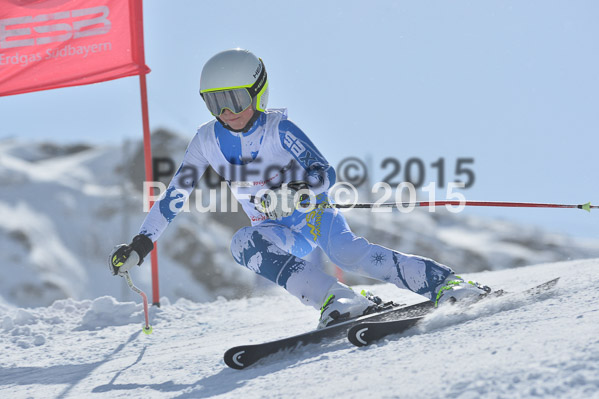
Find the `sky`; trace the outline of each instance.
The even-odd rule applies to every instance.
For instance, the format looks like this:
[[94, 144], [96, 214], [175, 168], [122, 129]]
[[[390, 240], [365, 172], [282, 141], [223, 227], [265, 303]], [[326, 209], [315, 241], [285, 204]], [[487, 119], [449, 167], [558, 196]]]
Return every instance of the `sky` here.
[[[374, 182], [391, 173], [396, 160], [402, 168], [392, 181], [403, 180], [408, 159], [422, 160], [425, 184], [438, 181], [439, 168], [431, 165], [443, 157], [445, 182], [465, 177], [455, 175], [460, 158], [476, 177], [472, 186], [462, 192], [468, 200], [574, 203], [599, 202], [596, 153], [599, 142], [599, 3], [592, 1], [463, 1], [445, 2], [423, 1], [313, 1], [291, 2], [261, 1], [144, 1], [145, 61], [152, 71], [147, 77], [151, 129], [165, 127], [191, 139], [199, 125], [211, 119], [198, 93], [200, 72], [204, 63], [218, 51], [238, 47], [249, 49], [264, 60], [269, 76], [269, 108], [288, 108], [289, 114], [334, 166], [351, 156], [365, 161]], [[138, 77], [132, 77], [98, 84], [0, 98], [0, 137], [119, 145], [126, 139], [141, 138], [142, 132]], [[599, 212], [590, 215], [580, 210], [469, 208], [463, 212], [522, 222], [581, 237], [597, 237]], [[445, 189], [437, 188], [436, 199], [445, 199]], [[412, 176], [417, 175], [418, 161], [412, 161]]]

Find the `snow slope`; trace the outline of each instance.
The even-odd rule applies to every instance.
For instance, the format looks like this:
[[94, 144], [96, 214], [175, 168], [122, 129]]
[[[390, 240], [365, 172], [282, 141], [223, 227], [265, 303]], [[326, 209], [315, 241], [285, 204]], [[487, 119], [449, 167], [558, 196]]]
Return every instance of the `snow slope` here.
[[[514, 269], [464, 275], [495, 287], [518, 291], [555, 277], [562, 276], [556, 289], [535, 301], [516, 295], [486, 300], [468, 309], [457, 307], [440, 310], [429, 316], [420, 327], [365, 348], [355, 348], [342, 339], [325, 345], [314, 345], [286, 354], [278, 354], [243, 371], [228, 369], [221, 356], [229, 346], [272, 339], [306, 331], [316, 324], [317, 312], [278, 289], [266, 296], [199, 303], [181, 299], [170, 305], [165, 298], [162, 309], [152, 309], [153, 334], [148, 336], [141, 333], [142, 309], [140, 303], [121, 303], [107, 296], [89, 300], [60, 300], [48, 307], [23, 309], [0, 303], [0, 398], [206, 398], [210, 397], [263, 398], [436, 398], [599, 398], [599, 259], [536, 265]], [[419, 297], [387, 285], [369, 287], [386, 299], [415, 303]]]

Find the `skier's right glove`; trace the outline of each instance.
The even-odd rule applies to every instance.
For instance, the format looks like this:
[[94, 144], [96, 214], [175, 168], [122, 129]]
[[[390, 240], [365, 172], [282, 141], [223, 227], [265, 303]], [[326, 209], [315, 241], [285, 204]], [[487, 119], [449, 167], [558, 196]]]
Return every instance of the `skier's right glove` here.
[[117, 275], [122, 276], [135, 265], [141, 265], [146, 255], [151, 252], [154, 247], [154, 245], [150, 238], [140, 233], [139, 235], [135, 236], [130, 244], [124, 244], [118, 245], [114, 248], [109, 257], [109, 268], [113, 275]]

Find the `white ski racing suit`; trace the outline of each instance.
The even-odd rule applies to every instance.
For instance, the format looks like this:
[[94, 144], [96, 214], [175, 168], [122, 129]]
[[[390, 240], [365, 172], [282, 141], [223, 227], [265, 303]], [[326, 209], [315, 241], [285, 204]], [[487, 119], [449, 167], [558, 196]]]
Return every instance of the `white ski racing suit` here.
[[248, 133], [232, 133], [215, 120], [201, 126], [189, 144], [180, 168], [173, 178], [164, 196], [154, 204], [139, 231], [155, 241], [178, 213], [199, 179], [209, 165], [225, 179], [251, 221], [251, 226], [243, 227], [232, 237], [231, 250], [234, 259], [240, 264], [281, 286], [305, 303], [320, 309], [327, 291], [337, 279], [323, 272], [321, 265], [302, 259], [318, 246], [341, 269], [393, 284], [433, 299], [439, 286], [453, 270], [426, 257], [405, 254], [371, 243], [353, 233], [342, 214], [336, 209], [320, 207], [310, 211], [296, 210], [291, 215], [276, 221], [269, 219], [256, 209], [252, 197], [260, 196], [261, 190], [278, 187], [282, 184], [300, 180], [307, 181], [319, 204], [328, 201], [328, 190], [335, 182], [334, 170], [305, 134], [289, 119], [285, 109], [271, 109], [261, 114]]

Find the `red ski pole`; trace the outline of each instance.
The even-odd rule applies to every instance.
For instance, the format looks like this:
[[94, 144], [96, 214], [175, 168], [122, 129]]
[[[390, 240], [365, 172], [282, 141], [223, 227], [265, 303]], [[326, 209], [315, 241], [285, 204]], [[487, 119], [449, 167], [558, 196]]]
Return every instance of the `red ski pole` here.
[[132, 280], [128, 271], [124, 272], [124, 276], [130, 289], [137, 293], [142, 297], [143, 301], [145, 320], [145, 324], [142, 329], [144, 333], [148, 335], [152, 333], [153, 329], [149, 322], [148, 300], [145, 293], [133, 284]]
[[591, 205], [590, 201], [589, 203], [575, 205], [569, 204], [538, 203], [516, 202], [482, 201], [465, 201], [443, 200], [441, 201], [426, 201], [408, 202], [386, 203], [367, 203], [345, 204], [325, 204], [319, 205], [319, 207], [342, 208], [371, 208], [394, 207], [405, 207], [403, 208], [417, 207], [460, 206], [498, 207], [512, 207], [535, 208], [571, 208], [582, 209], [588, 211], [599, 208], [599, 205]]

